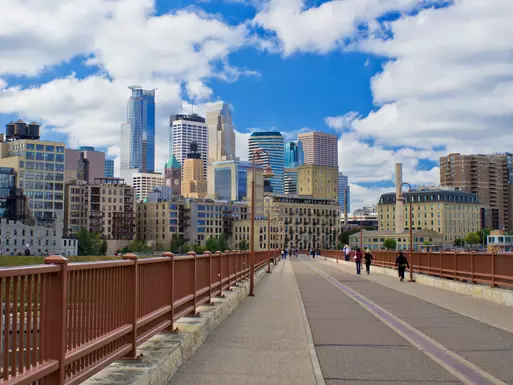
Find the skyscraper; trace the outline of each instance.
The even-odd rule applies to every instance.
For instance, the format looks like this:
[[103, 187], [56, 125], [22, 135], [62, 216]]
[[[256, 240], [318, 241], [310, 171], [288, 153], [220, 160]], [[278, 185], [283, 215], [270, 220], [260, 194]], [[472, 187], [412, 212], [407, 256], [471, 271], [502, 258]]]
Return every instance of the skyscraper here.
[[441, 185], [450, 187], [465, 192], [477, 194], [481, 207], [480, 217], [481, 221], [480, 228], [489, 228], [497, 230], [513, 230], [513, 205], [511, 201], [513, 194], [513, 154], [473, 155], [461, 155], [456, 152], [440, 158], [440, 173]]
[[304, 164], [304, 155], [301, 141], [289, 141], [285, 143], [285, 168], [292, 168], [300, 166]]
[[183, 197], [200, 198], [207, 196], [207, 183], [204, 177], [204, 162], [201, 158], [201, 155], [198, 151], [198, 147], [197, 143], [193, 141], [190, 145], [190, 151], [187, 155], [187, 157], [184, 161], [182, 169], [183, 169], [183, 179], [181, 187]]
[[83, 158], [87, 160], [89, 164], [88, 177], [87, 182], [92, 184], [95, 183], [95, 179], [104, 177], [105, 167], [105, 153], [101, 151], [97, 151], [94, 147], [86, 146], [81, 146], [77, 149], [66, 149], [65, 154], [65, 167], [66, 173], [65, 178], [66, 182], [77, 177], [77, 163], [83, 154]]
[[[271, 167], [275, 175], [275, 176], [269, 179], [273, 189], [273, 193], [278, 194], [284, 194], [284, 138], [280, 132], [253, 132], [250, 137], [248, 144], [249, 148], [248, 160], [252, 161], [253, 157], [253, 150], [260, 148], [264, 150], [269, 154]], [[268, 162], [265, 156], [256, 161], [263, 166]]]
[[206, 112], [206, 123], [208, 127], [208, 165], [215, 161], [235, 160], [235, 136], [234, 127], [232, 123], [232, 119], [231, 112], [228, 105], [222, 102], [219, 102], [212, 105]]
[[192, 142], [196, 142], [198, 150], [203, 161], [204, 175], [206, 179], [207, 171], [208, 135], [208, 129], [204, 118], [195, 114], [187, 115], [179, 114], [170, 116], [170, 149], [182, 167], [182, 178], [183, 180], [184, 163]]
[[298, 134], [298, 139], [302, 146], [304, 154], [304, 164], [311, 164], [319, 166], [338, 167], [338, 161], [337, 136], [320, 132], [310, 132], [306, 133]]
[[154, 172], [155, 152], [155, 90], [145, 90], [140, 86], [130, 86], [132, 94], [128, 101], [127, 110], [127, 123], [121, 124], [121, 153], [120, 162], [122, 171], [136, 169], [140, 172]]
[[341, 172], [339, 172], [338, 177], [338, 201], [340, 205], [342, 213], [350, 213], [350, 187], [348, 181], [348, 177]]
[[109, 178], [110, 176], [110, 178], [114, 177], [114, 160], [112, 159], [106, 159], [105, 162], [104, 177]]

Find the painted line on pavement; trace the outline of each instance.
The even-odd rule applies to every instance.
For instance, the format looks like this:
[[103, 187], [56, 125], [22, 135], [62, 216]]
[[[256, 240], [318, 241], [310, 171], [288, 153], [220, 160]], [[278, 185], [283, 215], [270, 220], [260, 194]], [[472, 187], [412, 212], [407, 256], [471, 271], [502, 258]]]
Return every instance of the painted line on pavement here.
[[349, 287], [343, 284], [328, 274], [314, 266], [308, 262], [303, 262], [309, 267], [320, 275], [363, 307], [422, 352], [428, 356], [465, 384], [494, 385], [506, 385], [505, 383], [468, 361], [456, 354], [399, 318]]
[[290, 267], [293, 271], [293, 276], [298, 298], [306, 336], [311, 360], [315, 378], [317, 385], [324, 385], [326, 384], [323, 376], [312, 335], [311, 330], [304, 306], [304, 305], [296, 278], [295, 273], [292, 267], [292, 263], [293, 262], [289, 261]]

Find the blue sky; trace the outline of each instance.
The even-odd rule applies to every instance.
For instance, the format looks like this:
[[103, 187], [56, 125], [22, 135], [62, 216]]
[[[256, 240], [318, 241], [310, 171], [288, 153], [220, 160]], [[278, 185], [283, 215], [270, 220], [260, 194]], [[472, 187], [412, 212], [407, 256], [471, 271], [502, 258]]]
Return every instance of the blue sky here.
[[511, 151], [510, 127], [513, 114], [513, 41], [513, 2], [502, 0], [484, 2], [478, 0], [140, 0], [7, 0], [9, 5], [0, 17], [0, 121], [4, 123], [20, 117], [43, 122], [45, 138], [66, 141], [70, 146], [91, 145], [104, 149], [117, 162], [119, 154], [119, 126], [125, 119], [129, 84], [140, 84], [148, 88], [157, 88], [157, 169], [161, 169], [167, 156], [167, 117], [181, 109], [190, 110], [192, 102], [201, 113], [209, 102], [221, 100], [231, 104], [237, 131], [238, 156], [246, 158], [248, 133], [253, 130], [279, 130], [292, 139], [301, 130], [319, 130], [337, 134], [339, 138], [339, 168], [351, 178], [353, 207], [375, 203], [379, 194], [393, 187], [394, 162], [404, 162], [405, 180], [417, 185], [439, 183], [438, 158], [448, 152], [492, 152]]

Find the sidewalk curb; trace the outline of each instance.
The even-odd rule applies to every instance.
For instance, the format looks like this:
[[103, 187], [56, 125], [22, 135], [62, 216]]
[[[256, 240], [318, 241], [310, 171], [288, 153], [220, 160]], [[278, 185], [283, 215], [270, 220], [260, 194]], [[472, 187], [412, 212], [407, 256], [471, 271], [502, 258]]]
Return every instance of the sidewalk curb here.
[[[169, 383], [173, 376], [179, 369], [207, 339], [211, 332], [215, 330], [238, 306], [249, 294], [249, 281], [245, 280], [237, 286], [232, 287], [232, 291], [223, 291], [225, 298], [214, 298], [215, 304], [211, 306], [205, 305], [198, 308], [200, 317], [184, 317], [175, 322], [175, 326], [180, 330], [176, 333], [159, 333], [138, 347], [136, 352], [142, 356], [138, 361], [116, 361], [83, 383], [87, 385], [164, 385]], [[258, 284], [266, 275], [266, 265], [255, 273], [255, 284]], [[271, 263], [271, 270], [276, 267]]]

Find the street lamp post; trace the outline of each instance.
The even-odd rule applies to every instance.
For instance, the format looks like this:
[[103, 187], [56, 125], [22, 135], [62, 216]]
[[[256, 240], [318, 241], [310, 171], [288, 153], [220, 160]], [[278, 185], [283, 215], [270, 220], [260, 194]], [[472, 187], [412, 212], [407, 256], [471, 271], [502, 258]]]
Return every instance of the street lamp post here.
[[[401, 190], [403, 185], [407, 185], [409, 189], [408, 192], [410, 193], [409, 206], [409, 222], [410, 254], [410, 277], [409, 282], [415, 282], [413, 278], [413, 231], [412, 210], [412, 204], [413, 198], [411, 194], [412, 193], [412, 189], [410, 184], [406, 182], [404, 182], [400, 185]], [[398, 215], [398, 213], [395, 214]]]
[[254, 231], [255, 223], [255, 199], [256, 167], [256, 160], [261, 158], [265, 154], [267, 157], [267, 165], [263, 172], [263, 177], [266, 178], [274, 176], [274, 174], [270, 166], [270, 158], [268, 153], [262, 149], [258, 148], [253, 150], [252, 157], [252, 201], [251, 216], [250, 239], [250, 252], [251, 250], [250, 259], [250, 291], [249, 296], [254, 296], [254, 285], [255, 263]]
[[364, 211], [361, 209], [357, 209], [354, 213], [355, 217], [357, 213], [360, 214], [360, 250], [363, 250], [363, 218], [362, 220]]

